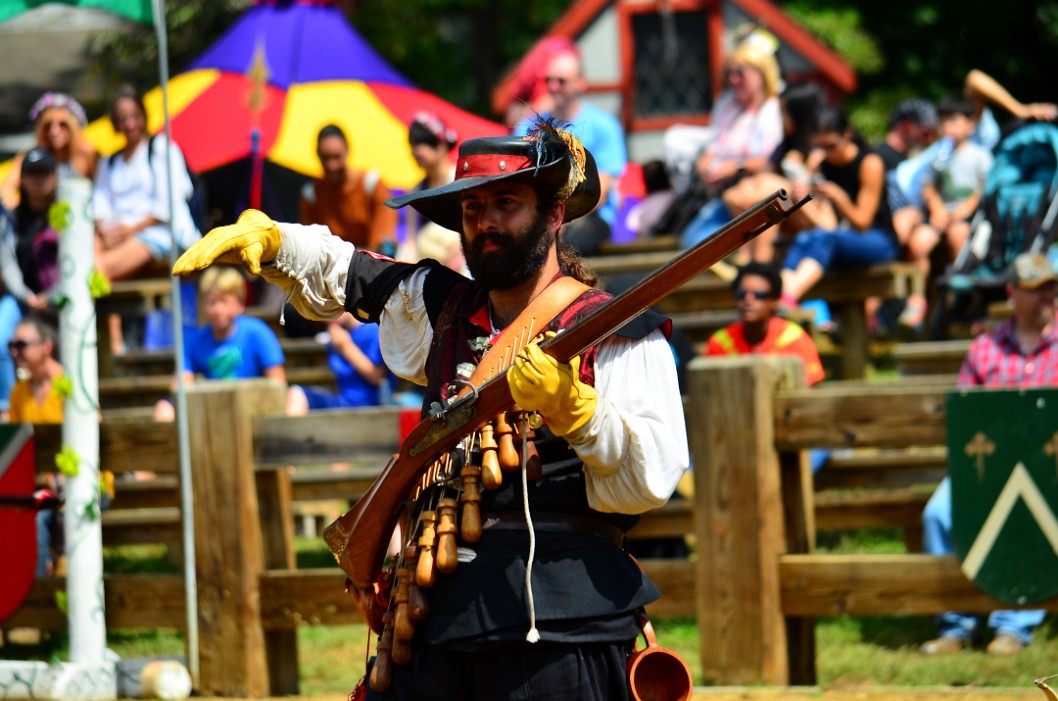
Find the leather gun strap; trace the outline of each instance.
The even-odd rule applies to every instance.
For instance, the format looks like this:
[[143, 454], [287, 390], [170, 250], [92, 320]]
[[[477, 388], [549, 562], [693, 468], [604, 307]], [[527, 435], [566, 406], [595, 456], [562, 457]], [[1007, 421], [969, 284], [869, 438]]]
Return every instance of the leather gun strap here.
[[505, 372], [512, 363], [517, 352], [545, 329], [552, 320], [582, 294], [591, 288], [571, 277], [563, 276], [553, 282], [510, 324], [493, 340], [488, 351], [469, 379], [473, 386], [478, 387], [498, 374]]

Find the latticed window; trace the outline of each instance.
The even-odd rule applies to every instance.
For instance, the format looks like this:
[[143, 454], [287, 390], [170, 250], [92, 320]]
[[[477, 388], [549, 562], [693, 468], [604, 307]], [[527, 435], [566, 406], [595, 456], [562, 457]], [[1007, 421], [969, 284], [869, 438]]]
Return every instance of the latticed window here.
[[709, 112], [712, 104], [709, 40], [706, 10], [634, 14], [631, 18], [634, 41], [634, 118], [668, 118]]

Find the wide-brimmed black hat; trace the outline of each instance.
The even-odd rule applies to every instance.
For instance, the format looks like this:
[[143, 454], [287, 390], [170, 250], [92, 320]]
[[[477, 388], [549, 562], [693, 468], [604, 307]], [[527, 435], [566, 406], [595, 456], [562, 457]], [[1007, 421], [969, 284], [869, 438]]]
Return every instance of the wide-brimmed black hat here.
[[461, 143], [456, 164], [456, 174], [454, 182], [442, 186], [388, 199], [386, 205], [396, 209], [409, 204], [429, 220], [454, 231], [462, 231], [461, 193], [484, 184], [502, 181], [521, 182], [532, 186], [542, 200], [554, 198], [565, 202], [565, 222], [581, 217], [594, 209], [600, 198], [598, 171], [593, 157], [571, 133], [544, 126], [523, 137], [509, 136], [472, 139]]

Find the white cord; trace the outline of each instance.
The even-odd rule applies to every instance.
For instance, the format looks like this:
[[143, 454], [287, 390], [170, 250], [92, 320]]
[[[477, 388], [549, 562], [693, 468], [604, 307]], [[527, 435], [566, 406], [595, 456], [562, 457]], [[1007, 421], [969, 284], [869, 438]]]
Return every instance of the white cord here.
[[540, 634], [536, 626], [535, 606], [531, 580], [531, 575], [535, 554], [535, 533], [529, 507], [527, 482], [528, 434], [527, 416], [523, 416], [522, 437], [521, 477], [523, 493], [523, 510], [529, 535], [529, 552], [526, 566], [525, 581], [529, 608], [530, 628], [525, 638], [528, 643], [537, 643], [540, 639]]

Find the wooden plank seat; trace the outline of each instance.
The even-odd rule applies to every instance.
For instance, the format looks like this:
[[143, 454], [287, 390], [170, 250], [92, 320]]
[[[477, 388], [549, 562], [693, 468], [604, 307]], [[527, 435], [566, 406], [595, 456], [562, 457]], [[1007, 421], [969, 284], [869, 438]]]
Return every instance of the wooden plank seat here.
[[[169, 374], [157, 374], [153, 375], [121, 376], [99, 378], [99, 393], [100, 403], [104, 410], [126, 408], [151, 406], [160, 399], [171, 397], [173, 392], [173, 376]], [[288, 384], [306, 384], [334, 389], [336, 385], [333, 373], [327, 365], [316, 366], [292, 367], [286, 370]]]
[[660, 251], [670, 251], [675, 252], [679, 250], [680, 244], [678, 234], [668, 234], [639, 239], [622, 243], [605, 242], [600, 245], [600, 255], [619, 255], [633, 253]]
[[899, 373], [903, 376], [933, 374], [957, 374], [966, 355], [972, 341], [967, 338], [941, 341], [927, 341], [899, 344], [893, 349], [893, 356]]
[[[806, 299], [823, 299], [831, 306], [833, 315], [838, 322], [843, 341], [840, 359], [840, 376], [844, 378], [860, 378], [866, 375], [869, 336], [864, 302], [869, 298], [904, 299], [915, 289], [921, 273], [908, 263], [893, 262], [855, 271], [838, 271], [829, 273], [806, 294]], [[729, 277], [722, 277], [710, 271], [696, 276], [659, 303], [662, 313], [673, 315], [734, 308]], [[676, 251], [661, 250], [602, 256], [587, 259], [588, 264], [599, 274], [604, 283], [620, 276], [643, 277], [672, 259]]]
[[[118, 377], [152, 375], [171, 373], [174, 368], [173, 349], [147, 350], [134, 348], [123, 355], [113, 358], [113, 374]], [[285, 357], [284, 366], [288, 369], [306, 367], [318, 367], [327, 365], [327, 344], [322, 344], [311, 338], [288, 338], [280, 337], [279, 341]]]

